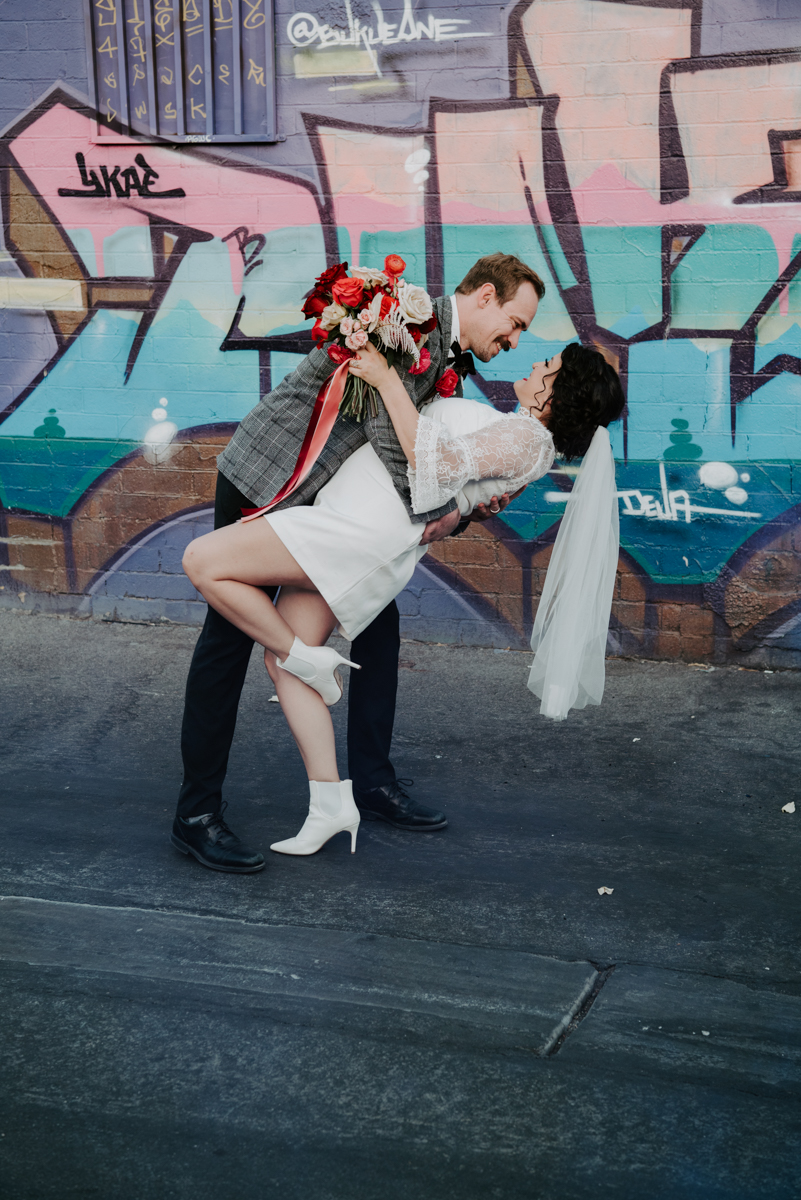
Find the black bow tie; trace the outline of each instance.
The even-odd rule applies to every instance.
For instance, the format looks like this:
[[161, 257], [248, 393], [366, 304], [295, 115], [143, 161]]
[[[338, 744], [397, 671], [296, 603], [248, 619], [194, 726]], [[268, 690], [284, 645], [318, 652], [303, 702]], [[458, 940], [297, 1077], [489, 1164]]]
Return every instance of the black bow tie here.
[[450, 353], [453, 355], [454, 361], [452, 365], [462, 379], [467, 375], [476, 373], [475, 363], [472, 354], [468, 351], [463, 351], [456, 340], [452, 344]]

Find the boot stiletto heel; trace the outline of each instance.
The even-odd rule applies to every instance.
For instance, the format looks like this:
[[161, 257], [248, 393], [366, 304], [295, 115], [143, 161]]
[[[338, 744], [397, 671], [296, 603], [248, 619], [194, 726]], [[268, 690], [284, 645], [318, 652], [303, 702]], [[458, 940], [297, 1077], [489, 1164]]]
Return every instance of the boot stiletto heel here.
[[294, 837], [272, 844], [270, 849], [276, 852], [289, 855], [306, 856], [316, 853], [331, 838], [340, 832], [348, 831], [351, 838], [351, 853], [354, 853], [360, 817], [352, 795], [352, 781], [346, 780], [337, 783], [309, 781], [310, 795], [309, 813], [299, 833]]
[[325, 646], [308, 646], [296, 637], [289, 654], [283, 661], [276, 658], [277, 666], [295, 676], [318, 692], [327, 706], [333, 706], [341, 698], [343, 689], [341, 677], [337, 668], [341, 665], [347, 665], [356, 669], [361, 669], [359, 664], [354, 663], [341, 656], [334, 648]]

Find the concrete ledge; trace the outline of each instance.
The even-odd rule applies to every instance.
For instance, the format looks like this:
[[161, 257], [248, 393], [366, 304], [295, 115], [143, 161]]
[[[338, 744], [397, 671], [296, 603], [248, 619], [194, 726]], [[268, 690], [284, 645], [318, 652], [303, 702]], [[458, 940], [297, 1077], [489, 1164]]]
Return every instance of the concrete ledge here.
[[422, 941], [329, 929], [253, 924], [227, 919], [126, 908], [112, 908], [16, 897], [0, 898], [0, 960], [45, 967], [59, 967], [227, 989], [293, 1000], [320, 1000], [332, 1003], [384, 1011], [394, 1025], [397, 1012], [421, 1016], [449, 1040], [480, 1040], [481, 1044], [521, 1046], [541, 1055], [547, 1053], [582, 1005], [596, 979], [596, 970], [587, 962], [566, 962], [521, 952]]

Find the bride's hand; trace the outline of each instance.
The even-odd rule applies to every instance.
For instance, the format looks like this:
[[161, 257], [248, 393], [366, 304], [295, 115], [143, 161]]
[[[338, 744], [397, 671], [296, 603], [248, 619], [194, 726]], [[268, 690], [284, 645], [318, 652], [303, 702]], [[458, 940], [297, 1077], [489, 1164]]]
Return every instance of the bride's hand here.
[[391, 372], [386, 359], [372, 343], [368, 342], [366, 346], [362, 348], [350, 362], [349, 367], [349, 372], [362, 379], [369, 385], [379, 390], [387, 381]]

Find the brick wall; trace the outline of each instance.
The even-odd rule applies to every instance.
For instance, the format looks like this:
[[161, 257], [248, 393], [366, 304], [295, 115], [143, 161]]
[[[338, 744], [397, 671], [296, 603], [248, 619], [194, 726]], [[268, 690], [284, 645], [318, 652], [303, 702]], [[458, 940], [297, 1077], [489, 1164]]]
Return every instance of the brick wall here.
[[[378, 264], [391, 249], [405, 256], [409, 277], [439, 295], [451, 291], [475, 257], [497, 248], [524, 256], [546, 280], [546, 297], [518, 350], [498, 357], [467, 383], [470, 396], [506, 411], [514, 401], [510, 383], [572, 339], [602, 346], [619, 363], [628, 398], [626, 416], [613, 431], [621, 511], [621, 555], [609, 642], [611, 652], [684, 660], [797, 666], [801, 647], [798, 534], [801, 386], [801, 97], [797, 86], [801, 14], [781, 0], [688, 0], [687, 6], [593, 0], [547, 0], [506, 6], [386, 0], [380, 20], [367, 0], [276, 0], [275, 17], [279, 142], [207, 147], [99, 137], [87, 73], [84, 12], [81, 0], [10, 0], [3, 8], [0, 65], [2, 251], [0, 272], [0, 604], [121, 619], [198, 621], [203, 607], [178, 567], [185, 540], [208, 526], [217, 451], [261, 393], [297, 365], [308, 329], [298, 309], [313, 276], [334, 260]], [[497, 518], [433, 549], [400, 601], [407, 636], [499, 646], [525, 645], [564, 503], [575, 476], [559, 467]], [[139, 153], [173, 199], [83, 186], [80, 163], [100, 181], [133, 167]]]

